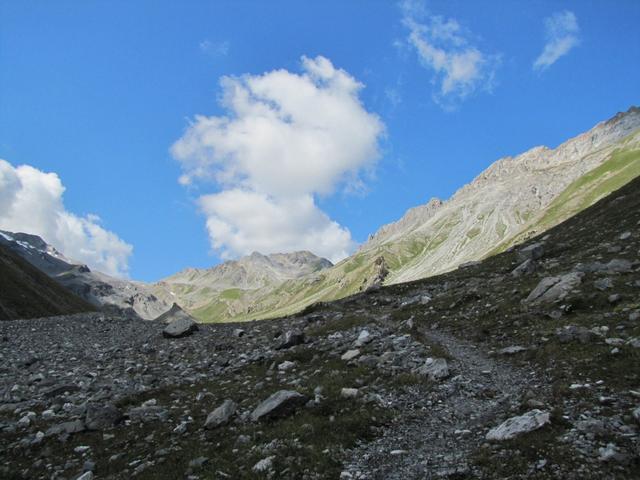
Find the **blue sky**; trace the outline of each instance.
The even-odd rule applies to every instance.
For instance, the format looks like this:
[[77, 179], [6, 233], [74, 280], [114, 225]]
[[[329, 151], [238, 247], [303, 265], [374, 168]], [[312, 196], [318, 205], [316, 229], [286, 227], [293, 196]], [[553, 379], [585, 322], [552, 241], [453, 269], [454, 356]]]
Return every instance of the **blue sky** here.
[[[143, 280], [154, 281], [188, 266], [207, 267], [257, 246], [265, 249], [298, 246], [339, 258], [383, 224], [397, 219], [409, 208], [435, 197], [446, 198], [497, 159], [542, 144], [552, 147], [639, 101], [640, 69], [640, 1], [435, 1], [404, 4], [388, 1], [65, 1], [0, 1], [0, 159], [6, 160], [0, 184], [6, 195], [32, 188], [33, 200], [0, 221], [0, 228], [29, 229], [42, 233], [72, 256], [105, 270]], [[266, 130], [243, 130], [264, 106], [271, 121]], [[283, 107], [307, 88], [319, 100]], [[279, 146], [269, 137], [256, 145], [257, 132], [284, 132]], [[237, 106], [242, 91], [260, 99], [247, 106]], [[311, 168], [289, 167], [298, 158]], [[335, 103], [335, 111], [324, 112], [325, 102]], [[65, 224], [50, 223], [61, 214]], [[57, 181], [43, 172], [55, 172]]]

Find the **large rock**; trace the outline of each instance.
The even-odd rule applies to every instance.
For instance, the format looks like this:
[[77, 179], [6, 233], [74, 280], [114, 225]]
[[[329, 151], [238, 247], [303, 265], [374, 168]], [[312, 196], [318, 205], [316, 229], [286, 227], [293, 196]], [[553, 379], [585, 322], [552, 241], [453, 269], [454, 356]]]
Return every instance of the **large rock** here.
[[91, 403], [87, 405], [85, 421], [86, 428], [90, 430], [101, 430], [109, 428], [115, 425], [123, 419], [123, 413], [114, 405], [110, 403], [103, 404]]
[[527, 260], [536, 260], [542, 257], [544, 253], [544, 246], [540, 243], [535, 243], [525, 247], [521, 249], [517, 252], [517, 257], [519, 261], [523, 262]]
[[570, 292], [581, 284], [584, 273], [580, 272], [572, 272], [561, 276], [553, 277], [547, 277], [543, 278], [529, 295], [525, 301], [532, 304], [551, 303], [564, 299]]
[[277, 350], [286, 349], [293, 347], [304, 343], [305, 340], [304, 333], [299, 330], [295, 329], [294, 330], [290, 330], [285, 333], [283, 338], [280, 344], [276, 348]]
[[168, 338], [177, 338], [187, 336], [198, 330], [198, 326], [196, 320], [176, 304], [174, 303], [170, 310], [156, 318], [155, 321], [156, 321], [168, 324], [163, 331], [163, 335]]
[[231, 400], [227, 399], [218, 407], [207, 416], [204, 427], [207, 429], [214, 429], [227, 424], [236, 411], [236, 404]]
[[251, 414], [252, 421], [256, 421], [284, 417], [289, 415], [308, 401], [307, 397], [295, 391], [282, 390], [275, 393], [262, 402]]
[[584, 264], [580, 263], [575, 266], [575, 270], [589, 273], [590, 272], [614, 274], [627, 273], [632, 272], [634, 268], [634, 264], [630, 261], [626, 259], [613, 259], [605, 264], [598, 261]]
[[80, 420], [74, 420], [55, 425], [48, 429], [45, 434], [47, 436], [78, 433], [84, 431], [85, 427], [84, 423]]
[[550, 422], [550, 413], [535, 409], [520, 416], [513, 417], [507, 420], [498, 426], [489, 431], [486, 436], [486, 440], [496, 441], [500, 441], [512, 439], [520, 435], [539, 429]]
[[449, 376], [449, 372], [448, 365], [446, 360], [442, 358], [428, 358], [425, 363], [425, 364], [415, 370], [415, 373], [427, 377], [429, 380], [436, 381], [444, 379]]
[[510, 273], [514, 277], [518, 277], [530, 274], [535, 272], [537, 266], [535, 260], [528, 259], [523, 262]]
[[556, 335], [560, 343], [567, 343], [577, 341], [583, 344], [586, 344], [598, 339], [598, 335], [592, 331], [584, 327], [572, 325], [568, 325], [556, 330]]

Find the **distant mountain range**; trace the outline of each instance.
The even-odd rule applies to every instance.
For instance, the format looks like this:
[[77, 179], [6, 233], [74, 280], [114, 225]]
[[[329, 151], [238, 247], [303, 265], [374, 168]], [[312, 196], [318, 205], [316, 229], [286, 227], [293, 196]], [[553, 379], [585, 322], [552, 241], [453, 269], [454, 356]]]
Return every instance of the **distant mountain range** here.
[[12, 320], [22, 318], [33, 318], [72, 314], [94, 310], [94, 307], [54, 281], [43, 272], [29, 263], [4, 245], [0, 243], [0, 320]]
[[25, 233], [19, 233], [0, 231], [0, 244], [19, 256], [82, 299], [96, 307], [109, 306], [119, 309], [132, 309], [136, 314], [145, 319], [152, 319], [169, 309], [170, 305], [153, 295], [149, 286], [141, 282], [136, 282], [114, 278], [102, 273], [91, 271], [87, 266], [69, 259], [38, 236]]
[[207, 269], [186, 269], [155, 284], [147, 284], [112, 278], [69, 260], [39, 237], [22, 233], [0, 232], [0, 242], [39, 269], [93, 305], [112, 305], [118, 308], [131, 308], [144, 319], [154, 318], [176, 303], [204, 322], [257, 319], [291, 314], [315, 302], [335, 300], [375, 286], [405, 282], [443, 273], [502, 251], [571, 217], [640, 175], [640, 108], [633, 107], [553, 149], [542, 146], [533, 148], [523, 154], [498, 160], [447, 200], [432, 199], [426, 204], [412, 208], [398, 221], [381, 227], [356, 253], [335, 265], [309, 252], [300, 252], [265, 255], [257, 253]]

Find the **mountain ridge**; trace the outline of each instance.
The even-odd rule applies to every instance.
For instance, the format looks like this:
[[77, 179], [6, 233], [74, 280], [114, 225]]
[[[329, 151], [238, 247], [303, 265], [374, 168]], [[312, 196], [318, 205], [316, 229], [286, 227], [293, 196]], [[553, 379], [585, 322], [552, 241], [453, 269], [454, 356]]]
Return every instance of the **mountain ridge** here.
[[0, 231], [0, 243], [74, 294], [96, 307], [109, 306], [121, 309], [131, 309], [141, 318], [149, 320], [155, 318], [171, 306], [154, 296], [149, 286], [141, 282], [118, 279], [97, 271], [93, 271], [83, 264], [76, 263], [61, 253], [39, 236], [21, 232]]
[[[377, 284], [389, 285], [418, 279], [452, 270], [467, 262], [477, 261], [508, 247], [517, 238], [522, 239], [536, 230], [535, 221], [545, 215], [547, 208], [578, 180], [604, 166], [612, 166], [616, 171], [600, 171], [600, 179], [617, 178], [616, 182], [592, 182], [606, 187], [587, 202], [577, 202], [579, 208], [568, 211], [564, 205], [544, 226], [548, 228], [594, 203], [598, 199], [640, 174], [640, 109], [632, 106], [628, 111], [619, 113], [553, 148], [536, 145], [519, 155], [503, 157], [495, 162], [446, 200], [432, 199], [426, 204], [411, 208], [397, 221], [383, 226], [351, 256], [331, 267], [310, 276], [286, 281], [273, 291], [255, 291], [243, 300], [243, 307], [230, 313], [218, 307], [191, 312], [203, 321], [245, 320], [291, 314], [314, 302], [334, 300], [356, 293]], [[615, 160], [620, 153], [627, 155], [625, 162]], [[583, 191], [586, 196], [592, 190]]]

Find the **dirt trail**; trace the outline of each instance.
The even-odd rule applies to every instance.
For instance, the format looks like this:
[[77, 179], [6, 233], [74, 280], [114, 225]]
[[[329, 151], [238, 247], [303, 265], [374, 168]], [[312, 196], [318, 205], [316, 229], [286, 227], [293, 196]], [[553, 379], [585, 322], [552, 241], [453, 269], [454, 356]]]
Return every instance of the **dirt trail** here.
[[474, 473], [469, 456], [484, 440], [487, 430], [516, 409], [527, 387], [537, 383], [531, 372], [519, 371], [482, 353], [478, 348], [441, 332], [422, 331], [428, 342], [439, 344], [449, 352], [451, 376], [446, 380], [429, 388], [414, 389], [398, 401], [403, 405], [402, 412], [377, 440], [354, 449], [351, 459], [345, 466], [343, 477], [363, 479], [415, 479], [446, 478], [452, 476], [473, 477]]

